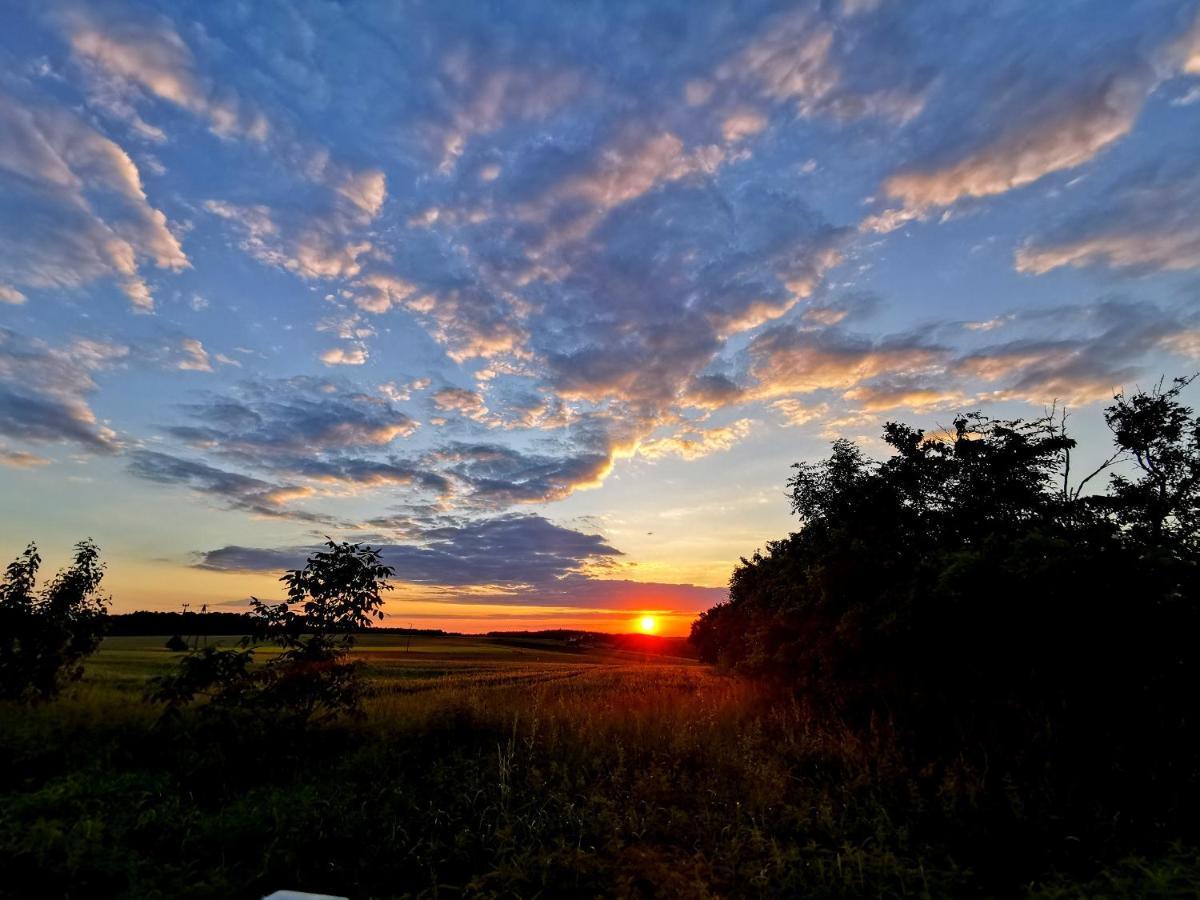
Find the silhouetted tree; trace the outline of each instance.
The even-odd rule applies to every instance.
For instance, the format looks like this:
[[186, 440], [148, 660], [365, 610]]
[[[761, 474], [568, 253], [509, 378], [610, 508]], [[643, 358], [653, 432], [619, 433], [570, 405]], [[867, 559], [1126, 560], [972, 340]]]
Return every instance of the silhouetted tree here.
[[[388, 581], [395, 571], [381, 562], [379, 551], [359, 544], [328, 542], [328, 550], [313, 554], [302, 569], [289, 571], [281, 577], [288, 590], [288, 600], [274, 605], [251, 598], [253, 634], [238, 648], [203, 647], [183, 657], [176, 672], [152, 681], [149, 696], [173, 712], [201, 697], [208, 698], [207, 712], [219, 714], [250, 713], [282, 724], [302, 725], [358, 711], [362, 694], [361, 664], [348, 658], [357, 633], [382, 617], [382, 592], [392, 588]], [[254, 644], [263, 642], [276, 643], [282, 650], [262, 666], [253, 667]]]
[[105, 568], [99, 557], [99, 548], [89, 539], [77, 543], [71, 565], [60, 571], [38, 594], [36, 582], [41, 559], [33, 542], [7, 569], [0, 587], [0, 696], [12, 699], [48, 699], [56, 695], [65, 684], [78, 679], [83, 671], [82, 660], [97, 649], [104, 633], [109, 599], [98, 593]]
[[180, 634], [175, 634], [168, 639], [165, 645], [166, 649], [176, 652], [186, 652], [189, 648], [187, 641]]
[[1200, 420], [1180, 400], [1185, 381], [1116, 398], [1106, 412], [1116, 451], [1100, 468], [1113, 467], [1109, 493], [1089, 496], [1082, 489], [1098, 472], [1071, 484], [1069, 466], [1074, 442], [1050, 415], [1031, 421], [992, 419], [978, 413], [962, 416], [947, 433], [933, 434], [890, 422], [882, 435], [894, 453], [883, 462], [870, 461], [849, 441], [837, 441], [828, 460], [798, 465], [787, 486], [802, 529], [743, 560], [731, 576], [729, 598], [698, 617], [690, 635], [702, 658], [737, 672], [778, 680], [852, 721], [884, 716], [921, 739], [953, 751], [968, 739], [1001, 757], [1045, 760], [1049, 748], [1107, 772], [1161, 771], [1167, 765], [1194, 772], [1197, 730], [1191, 691], [1197, 675], [1195, 637], [1200, 619]]
[[1113, 433], [1116, 444], [1136, 461], [1137, 471], [1132, 477], [1121, 474], [1113, 475], [1108, 506], [1118, 522], [1149, 550], [1183, 556], [1194, 554], [1200, 549], [1196, 543], [1200, 528], [1200, 419], [1179, 402], [1179, 394], [1194, 378], [1180, 378], [1164, 391], [1162, 382], [1153, 390], [1140, 392], [1128, 397], [1120, 393], [1106, 412], [1106, 422]]

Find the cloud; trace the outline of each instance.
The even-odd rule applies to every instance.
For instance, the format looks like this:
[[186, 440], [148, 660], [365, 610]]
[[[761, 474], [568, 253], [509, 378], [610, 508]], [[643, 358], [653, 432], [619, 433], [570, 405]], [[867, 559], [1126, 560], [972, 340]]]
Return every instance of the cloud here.
[[373, 313], [383, 313], [419, 292], [416, 286], [392, 273], [376, 271], [365, 274], [354, 282], [354, 303], [362, 310]]
[[877, 340], [851, 334], [836, 328], [808, 330], [791, 325], [779, 325], [761, 333], [749, 344], [750, 372], [757, 381], [754, 395], [766, 398], [830, 389], [849, 390], [866, 381], [883, 376], [915, 375], [939, 369], [947, 356], [946, 350], [912, 337]]
[[322, 352], [320, 356], [321, 361], [327, 366], [357, 366], [365, 364], [368, 358], [368, 354], [365, 348], [361, 347], [348, 348], [334, 347]]
[[735, 143], [757, 134], [763, 130], [768, 124], [765, 116], [761, 113], [751, 109], [743, 109], [727, 115], [721, 125], [722, 134], [726, 142]]
[[1025, 59], [1014, 59], [1010, 70], [1000, 72], [988, 95], [969, 112], [959, 140], [940, 132], [938, 144], [952, 146], [933, 153], [933, 160], [912, 164], [893, 173], [883, 182], [883, 195], [901, 205], [867, 217], [861, 225], [866, 230], [886, 232], [967, 199], [993, 197], [1033, 183], [1051, 174], [1079, 168], [1131, 133], [1148, 97], [1163, 81], [1187, 70], [1191, 52], [1178, 41], [1147, 48], [1141, 34], [1133, 33], [1079, 64], [1068, 79], [1060, 73], [1071, 61], [1058, 58], [1053, 76]]
[[205, 401], [182, 406], [193, 424], [169, 426], [167, 432], [196, 448], [209, 449], [229, 455], [243, 454], [250, 458], [275, 456], [283, 453], [318, 454], [324, 451], [387, 446], [397, 440], [411, 436], [418, 427], [416, 422], [387, 398], [361, 392], [346, 384], [320, 379], [298, 377], [289, 379], [243, 382], [234, 395], [214, 395]]
[[[226, 475], [248, 477], [249, 483], [231, 483], [215, 476], [189, 475], [193, 463], [210, 469], [212, 465], [172, 454], [178, 465], [134, 468], [134, 474], [155, 481], [185, 483], [201, 493], [212, 493], [229, 506], [258, 513], [267, 508], [282, 516], [281, 508], [292, 500], [352, 494], [364, 490], [391, 487], [409, 487], [413, 503], [450, 496], [454, 486], [450, 479], [426, 464], [391, 453], [392, 446], [413, 436], [419, 424], [385, 396], [365, 393], [342, 381], [297, 377], [291, 379], [244, 381], [230, 394], [212, 394], [202, 401], [181, 406], [188, 421], [163, 427], [163, 433], [186, 447], [218, 458]], [[146, 475], [166, 468], [162, 478]]]
[[1060, 267], [1102, 267], [1138, 272], [1200, 268], [1200, 178], [1194, 166], [1158, 165], [1133, 171], [1103, 192], [1100, 201], [1058, 226], [1030, 240], [1016, 252], [1015, 261], [1018, 271], [1040, 275]]
[[[728, 598], [728, 588], [657, 582], [641, 582], [622, 579], [568, 575], [552, 585], [540, 587], [514, 595], [509, 593], [482, 597], [482, 602], [523, 604], [588, 609], [621, 610], [633, 612], [648, 611], [667, 613], [697, 614]], [[469, 599], [474, 603], [480, 596], [474, 593]]]
[[44, 457], [24, 451], [15, 450], [0, 445], [0, 464], [15, 468], [28, 468], [47, 464], [51, 461]]
[[410, 400], [413, 393], [424, 390], [429, 387], [430, 379], [426, 378], [419, 378], [402, 385], [394, 381], [387, 382], [378, 386], [379, 394], [394, 403]]
[[559, 501], [579, 489], [598, 486], [611, 469], [613, 456], [611, 447], [582, 445], [564, 447], [559, 454], [526, 452], [496, 443], [452, 442], [425, 456], [426, 462], [442, 467], [444, 473], [460, 483], [465, 489], [462, 502], [482, 507], [499, 508], [515, 504]]
[[173, 272], [188, 267], [188, 260], [162, 212], [149, 203], [136, 165], [123, 149], [69, 112], [46, 105], [41, 101], [23, 102], [0, 91], [0, 281], [4, 281], [6, 303], [24, 295], [17, 288], [81, 288], [99, 279], [114, 278], [137, 309], [151, 310], [153, 299], [139, 267], [145, 262]]
[[[405, 522], [405, 542], [377, 541], [384, 563], [395, 567], [397, 581], [434, 589], [433, 599], [474, 604], [548, 606], [587, 609], [625, 609], [697, 612], [724, 598], [726, 589], [654, 582], [645, 583], [603, 576], [623, 555], [601, 536], [564, 527], [538, 515], [508, 515], [475, 519], [449, 518]], [[259, 548], [231, 545], [198, 554], [197, 567], [224, 572], [272, 572], [299, 567], [316, 546]]]
[[883, 28], [884, 38], [868, 24], [839, 22], [810, 5], [771, 16], [745, 43], [739, 51], [716, 69], [713, 79], [715, 91], [692, 87], [692, 99], [700, 105], [711, 102], [720, 107], [728, 107], [749, 86], [768, 101], [789, 106], [797, 116], [808, 118], [820, 116], [846, 121], [875, 116], [900, 125], [922, 112], [930, 77], [921, 67], [900, 68], [895, 59], [903, 45]]
[[596, 446], [613, 455], [629, 451], [685, 406], [709, 409], [746, 400], [742, 387], [728, 376], [709, 372], [729, 337], [749, 331], [785, 314], [816, 290], [825, 272], [839, 261], [843, 233], [806, 209], [801, 199], [788, 191], [738, 184], [727, 191], [683, 182], [669, 185], [616, 208], [581, 247], [563, 250], [564, 273], [542, 305], [542, 315], [530, 322], [532, 348], [545, 362], [548, 387], [565, 400], [601, 406], [597, 418], [611, 417], [608, 437]]
[[1035, 403], [1064, 402], [1081, 405], [1111, 397], [1114, 391], [1147, 371], [1147, 361], [1165, 351], [1187, 356], [1189, 334], [1196, 328], [1193, 319], [1152, 304], [1103, 299], [1087, 306], [1062, 307], [1016, 317], [1016, 321], [1044, 334], [1048, 331], [1056, 337], [1030, 336], [990, 345], [952, 360], [947, 372], [957, 379], [977, 379], [992, 387], [987, 398], [1019, 400]]
[[928, 168], [901, 170], [884, 181], [884, 192], [889, 198], [901, 201], [906, 212], [921, 216], [929, 209], [949, 206], [962, 198], [994, 196], [1027, 185], [1051, 173], [1078, 167], [1130, 132], [1153, 81], [1153, 71], [1147, 66], [1137, 66], [1073, 86], [1049, 97], [1026, 114], [1027, 120], [1001, 132], [954, 161]]
[[737, 403], [745, 398], [746, 390], [726, 375], [709, 373], [696, 376], [684, 387], [680, 400], [683, 406], [707, 409], [716, 409]]
[[[382, 543], [383, 562], [396, 568], [398, 580], [409, 583], [453, 587], [482, 585], [499, 586], [546, 586], [589, 565], [602, 565], [622, 554], [598, 534], [588, 534], [560, 526], [539, 515], [508, 515], [476, 519], [437, 519], [411, 524], [408, 529], [409, 543]], [[202, 553], [199, 566], [220, 571], [267, 571], [298, 567], [315, 547], [264, 549], [230, 546]]]
[[[163, 427], [164, 433], [187, 447], [220, 457], [223, 463], [238, 470], [255, 472], [254, 479], [305, 485], [322, 494], [386, 486], [409, 486], [409, 503], [452, 502], [468, 508], [488, 508], [561, 499], [576, 489], [597, 484], [610, 469], [613, 452], [606, 429], [578, 424], [542, 452], [529, 452], [494, 443], [452, 441], [421, 450], [404, 443], [416, 433], [419, 424], [397, 406], [390, 391], [368, 394], [345, 382], [299, 377], [285, 380], [244, 382], [231, 394], [215, 394], [201, 402], [181, 406], [189, 421]], [[440, 394], [442, 406], [482, 417], [487, 411], [473, 408], [473, 392], [450, 388]], [[529, 411], [537, 423], [545, 411]], [[488, 417], [486, 425], [500, 424], [500, 420]]]
[[882, 305], [882, 301], [876, 294], [863, 291], [848, 291], [835, 296], [825, 296], [806, 305], [801, 315], [805, 323], [814, 326], [829, 327], [848, 324], [869, 318], [877, 312]]
[[[558, 500], [601, 481], [630, 455], [693, 457], [735, 445], [759, 418], [844, 420], [896, 408], [933, 408], [959, 397], [1038, 395], [1034, 369], [1049, 372], [1054, 360], [1036, 348], [1050, 326], [1025, 320], [991, 332], [937, 322], [918, 335], [862, 333], [879, 301], [859, 288], [882, 277], [867, 239], [841, 224], [877, 182], [888, 153], [910, 161], [887, 182], [899, 214], [930, 215], [1104, 153], [1134, 121], [1153, 85], [1190, 64], [1192, 50], [1164, 52], [1165, 12], [1125, 35], [1136, 14], [1086, 22], [1050, 9], [963, 10], [940, 16], [915, 4], [817, 2], [743, 15], [699, 5], [662, 9], [627, 3], [598, 15], [511, 8], [501, 29], [491, 9], [363, 7], [353, 22], [336, 5], [240, 6], [235, 20], [205, 7], [157, 14], [80, 2], [54, 20], [70, 44], [73, 65], [51, 51], [41, 74], [6, 81], [6, 90], [43, 91], [86, 128], [124, 136], [154, 190], [195, 220], [170, 226], [212, 267], [228, 261], [213, 232], [289, 278], [229, 266], [230, 289], [210, 288], [204, 343], [213, 344], [217, 315], [232, 313], [229, 326], [262, 329], [258, 356], [239, 357], [249, 374], [305, 360], [331, 374], [389, 370], [365, 389], [331, 377], [325, 387], [239, 386], [163, 418], [161, 452], [281, 490], [306, 489], [314, 506], [378, 488], [392, 503], [477, 511]], [[348, 394], [376, 399], [407, 418], [389, 440], [339, 443], [329, 432], [307, 431], [301, 413], [356, 429], [379, 409]], [[147, 269], [172, 255], [136, 248], [125, 271], [105, 256], [83, 284], [110, 277], [148, 299]], [[210, 346], [180, 344], [195, 325], [166, 333], [175, 353], [154, 361], [204, 371], [226, 361]], [[73, 187], [112, 235], [123, 206]], [[1079, 349], [1104, 329], [1071, 318], [1063, 353], [1092, 357]], [[1032, 254], [1081, 237], [1046, 228], [1027, 247]], [[43, 267], [53, 273], [89, 265], [87, 251], [59, 243], [65, 264]], [[1182, 315], [1177, 328], [1146, 352], [1189, 346]], [[68, 159], [68, 140], [55, 153], [81, 185], [97, 178]], [[438, 387], [422, 397], [404, 371], [428, 371]], [[1132, 346], [1102, 377], [1142, 365]], [[37, 299], [27, 283], [0, 269], [0, 284]], [[3, 133], [13, 159], [24, 159], [25, 138]], [[1163, 255], [1162, 267], [1187, 261], [1186, 243]], [[378, 35], [421, 34], [421, 40], [388, 45]], [[51, 155], [41, 181], [58, 183]], [[225, 486], [195, 475], [181, 484]], [[415, 431], [418, 411], [434, 426]]]
[[717, 72], [718, 80], [733, 78], [754, 80], [766, 96], [777, 101], [791, 101], [800, 115], [812, 115], [839, 86], [840, 76], [832, 59], [835, 37], [833, 26], [807, 11], [802, 11], [778, 16], [733, 60]]
[[382, 210], [387, 194], [385, 174], [380, 169], [358, 170], [349, 170], [335, 184], [335, 191], [357, 209], [363, 221], [370, 221], [377, 217]]
[[68, 38], [72, 51], [80, 60], [157, 98], [178, 106], [207, 121], [214, 132], [222, 136], [243, 136], [259, 141], [265, 140], [270, 130], [266, 117], [228, 88], [219, 88], [198, 74], [192, 53], [166, 18], [145, 13], [135, 14], [111, 8], [103, 14], [98, 9], [72, 5], [60, 11], [56, 19]]
[[557, 396], [531, 392], [522, 392], [496, 397], [493, 403], [494, 409], [488, 410], [489, 414], [480, 420], [490, 427], [512, 430], [517, 429], [555, 430], [567, 427], [577, 420], [579, 414]]
[[[522, 204], [514, 205], [513, 241], [481, 248], [480, 257], [461, 246], [451, 268], [422, 268], [431, 259], [443, 265], [448, 256], [430, 236], [411, 266], [397, 258], [399, 287], [384, 284], [379, 309], [398, 302], [417, 314], [455, 362], [482, 355], [491, 362], [478, 383], [506, 375], [532, 379], [538, 390], [519, 399], [508, 391], [486, 400], [481, 391], [444, 391], [434, 399], [436, 409], [457, 411], [489, 426], [555, 429], [570, 426], [587, 407], [586, 422], [554, 458], [548, 453], [520, 454], [503, 476], [482, 475], [477, 463], [464, 459], [453, 466], [472, 497], [519, 502], [558, 497], [605, 477], [617, 456], [628, 454], [683, 405], [714, 408], [741, 400], [741, 387], [708, 371], [729, 336], [751, 330], [784, 314], [817, 290], [826, 271], [838, 263], [846, 232], [823, 221], [791, 191], [735, 182], [728, 189], [707, 183], [711, 173], [694, 172], [680, 142], [655, 140], [629, 147], [654, 151], [631, 160], [620, 154], [573, 166], [573, 174], [556, 176], [550, 189], [533, 189], [533, 197], [574, 198], [582, 211], [565, 212], [567, 227], [525, 219]], [[580, 215], [591, 215], [586, 231], [572, 230]], [[527, 260], [541, 259], [542, 268], [528, 276]], [[553, 478], [527, 477], [527, 471], [554, 472]], [[503, 458], [488, 454], [490, 467]]]
[[826, 403], [812, 403], [794, 398], [785, 398], [770, 402], [770, 406], [781, 414], [784, 426], [798, 427], [828, 419], [830, 415], [830, 406]]
[[360, 258], [372, 248], [371, 241], [352, 237], [357, 226], [362, 224], [362, 210], [354, 201], [344, 198], [338, 207], [326, 214], [307, 212], [294, 215], [285, 225], [276, 221], [276, 212], [263, 205], [242, 206], [219, 200], [207, 200], [204, 205], [207, 211], [235, 225], [242, 233], [241, 248], [259, 261], [289, 271], [308, 280], [353, 278], [363, 269]]
[[[261, 203], [240, 204], [217, 198], [205, 203], [206, 210], [237, 225], [243, 233], [242, 248], [263, 262], [284, 268], [306, 279], [350, 279], [361, 271], [360, 259], [373, 245], [362, 233], [382, 211], [387, 195], [386, 175], [380, 168], [350, 166], [334, 158], [326, 147], [296, 136], [294, 129], [277, 110], [269, 116], [263, 104], [245, 99], [232, 85], [217, 82], [203, 74], [197, 60], [168, 17], [112, 6], [101, 9], [69, 4], [50, 17], [67, 38], [74, 58], [83, 66], [92, 97], [104, 111], [120, 114], [142, 134], [165, 140], [164, 132], [146, 124], [134, 109], [140, 100], [151, 98], [169, 103], [206, 122], [212, 132], [223, 138], [247, 141], [265, 150], [286, 174], [307, 187], [318, 186], [321, 201], [316, 205], [273, 208]], [[199, 41], [211, 51], [214, 43]]]
[[911, 379], [888, 379], [855, 387], [843, 393], [842, 398], [852, 403], [865, 414], [901, 408], [916, 411], [954, 407], [961, 408], [972, 403], [972, 398], [959, 390], [909, 378]]
[[714, 453], [728, 450], [750, 433], [754, 424], [750, 419], [740, 419], [725, 426], [708, 428], [688, 427], [668, 437], [648, 440], [639, 444], [637, 454], [653, 459], [675, 456], [687, 460], [694, 460]]
[[557, 185], [552, 195], [557, 200], [580, 200], [590, 209], [585, 220], [591, 225], [609, 210], [642, 196], [660, 184], [675, 181], [694, 174], [712, 174], [724, 162], [725, 152], [717, 146], [703, 146], [688, 152], [679, 137], [669, 132], [647, 133], [641, 129], [629, 128], [597, 153], [595, 164], [588, 170]]
[[1161, 347], [1172, 354], [1192, 360], [1200, 360], [1200, 328], [1189, 328], [1165, 337], [1160, 343]]
[[183, 371], [189, 371], [212, 372], [213, 370], [208, 354], [199, 340], [192, 338], [183, 338], [180, 343], [180, 350], [183, 357], [175, 364], [177, 369]]
[[453, 170], [472, 139], [493, 133], [514, 123], [542, 120], [554, 113], [570, 100], [579, 96], [585, 87], [578, 73], [544, 60], [522, 60], [520, 65], [503, 64], [494, 58], [485, 43], [474, 47], [462, 45], [445, 55], [438, 67], [437, 82], [447, 95], [447, 113], [444, 120], [431, 127], [440, 156], [439, 171], [446, 175]]
[[403, 303], [425, 326], [432, 337], [440, 344], [446, 347], [449, 358], [458, 363], [477, 358], [488, 359], [506, 355], [522, 357], [529, 332], [511, 321], [512, 312], [506, 299], [477, 285], [478, 284], [452, 284], [404, 297]]
[[483, 395], [476, 391], [453, 387], [448, 387], [432, 392], [431, 399], [436, 408], [443, 411], [453, 411], [470, 418], [480, 421], [484, 420], [488, 414]]
[[33, 443], [70, 443], [90, 452], [111, 454], [119, 447], [116, 433], [96, 418], [87, 398], [98, 389], [92, 375], [115, 364], [127, 355], [128, 349], [123, 346], [80, 339], [59, 347], [52, 347], [40, 341], [25, 338], [10, 330], [0, 328], [0, 433], [14, 440]]
[[285, 509], [286, 504], [307, 497], [313, 493], [311, 488], [287, 484], [276, 484], [242, 474], [220, 469], [202, 461], [190, 460], [162, 452], [139, 449], [128, 453], [127, 471], [135, 477], [160, 484], [185, 486], [206, 496], [216, 498], [229, 508], [265, 517], [284, 517], [316, 522], [328, 521], [324, 517], [298, 510]]
[[[755, 380], [745, 394], [768, 402], [788, 426], [823, 424], [823, 433], [835, 434], [847, 428], [862, 428], [889, 410], [961, 409], [999, 401], [1086, 404], [1111, 397], [1114, 390], [1147, 372], [1149, 362], [1165, 353], [1194, 357], [1196, 316], [1144, 302], [1102, 298], [1090, 304], [1015, 311], [996, 318], [1013, 337], [960, 352], [913, 336], [874, 339], [846, 332], [838, 326], [812, 330], [788, 324], [772, 327], [754, 338], [747, 349], [747, 377]], [[974, 333], [988, 336], [992, 328], [975, 328]], [[931, 328], [929, 334], [945, 334], [944, 328]]]

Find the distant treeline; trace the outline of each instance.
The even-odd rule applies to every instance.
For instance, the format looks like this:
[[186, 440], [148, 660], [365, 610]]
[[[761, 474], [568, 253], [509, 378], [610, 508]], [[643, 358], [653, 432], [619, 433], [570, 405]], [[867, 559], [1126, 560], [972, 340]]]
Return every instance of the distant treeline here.
[[136, 611], [131, 613], [110, 615], [108, 635], [117, 636], [195, 635], [228, 636], [249, 634], [252, 630], [251, 617], [246, 613], [220, 612], [186, 612]]
[[[129, 613], [109, 616], [109, 626], [107, 634], [111, 636], [138, 636], [181, 635], [238, 636], [254, 632], [254, 620], [249, 613], [217, 612], [186, 612], [137, 611]], [[374, 627], [369, 630], [374, 633], [443, 636], [448, 633], [440, 629], [423, 629], [380, 627]]]
[[658, 655], [697, 658], [697, 651], [687, 638], [641, 634], [637, 633], [617, 634], [566, 629], [554, 629], [538, 631], [489, 631], [486, 636], [510, 642], [533, 641], [550, 641], [561, 642], [580, 649], [595, 648], [622, 650]]

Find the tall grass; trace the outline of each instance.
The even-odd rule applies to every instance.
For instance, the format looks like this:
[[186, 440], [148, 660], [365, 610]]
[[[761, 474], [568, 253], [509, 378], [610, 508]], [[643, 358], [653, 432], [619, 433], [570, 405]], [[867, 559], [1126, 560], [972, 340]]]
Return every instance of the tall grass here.
[[952, 896], [1157, 891], [1162, 895], [1197, 886], [1197, 854], [1186, 846], [1108, 847], [1066, 843], [1045, 821], [1043, 803], [1010, 793], [973, 760], [918, 770], [885, 726], [852, 731], [817, 719], [796, 699], [695, 666], [618, 663], [603, 657], [442, 653], [400, 655], [371, 664], [375, 688], [363, 720], [301, 734], [212, 734], [184, 722], [174, 729], [155, 727], [154, 712], [135, 700], [130, 673], [110, 661], [72, 695], [51, 706], [0, 708], [0, 891], [16, 896], [253, 897], [284, 886], [355, 896]]

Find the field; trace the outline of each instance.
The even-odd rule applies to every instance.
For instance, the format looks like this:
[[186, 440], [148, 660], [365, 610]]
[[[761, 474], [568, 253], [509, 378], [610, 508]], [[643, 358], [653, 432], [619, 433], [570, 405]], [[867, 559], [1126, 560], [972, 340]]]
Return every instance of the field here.
[[985, 776], [967, 767], [913, 773], [883, 733], [856, 734], [813, 722], [797, 702], [690, 662], [617, 652], [577, 651], [549, 642], [371, 635], [355, 651], [368, 662], [372, 691], [365, 718], [291, 739], [259, 734], [222, 734], [156, 724], [158, 711], [140, 700], [145, 680], [174, 664], [161, 638], [110, 638], [89, 662], [85, 679], [60, 700], [38, 707], [0, 706], [0, 896], [254, 897], [282, 888], [365, 896], [914, 896], [1134, 894], [1182, 895], [1197, 890], [1195, 853], [1167, 847], [1105, 867], [1111, 848], [1083, 846], [1068, 854], [1052, 852], [1052, 827], [1015, 798], [1005, 810], [984, 799]]

